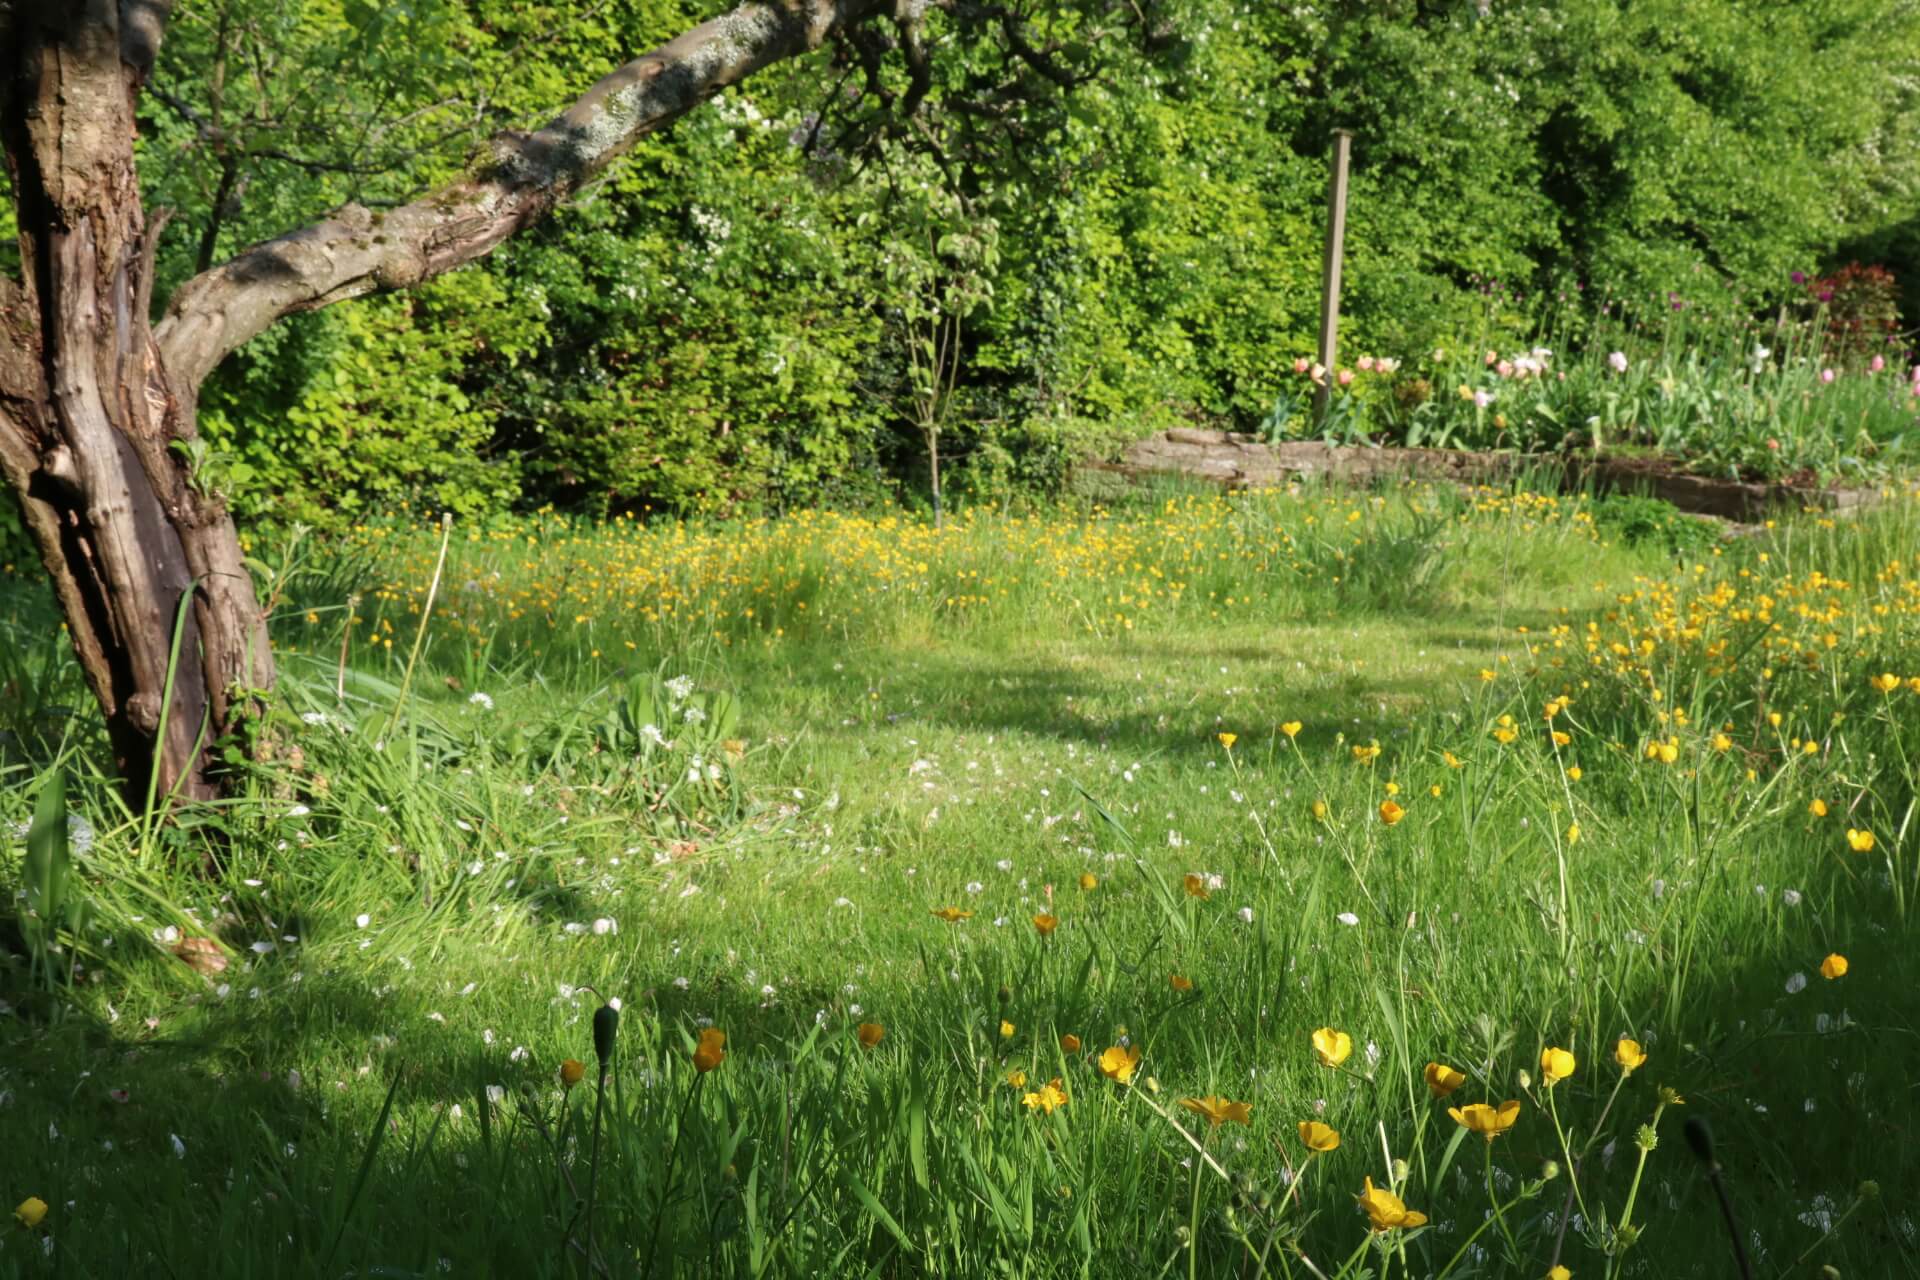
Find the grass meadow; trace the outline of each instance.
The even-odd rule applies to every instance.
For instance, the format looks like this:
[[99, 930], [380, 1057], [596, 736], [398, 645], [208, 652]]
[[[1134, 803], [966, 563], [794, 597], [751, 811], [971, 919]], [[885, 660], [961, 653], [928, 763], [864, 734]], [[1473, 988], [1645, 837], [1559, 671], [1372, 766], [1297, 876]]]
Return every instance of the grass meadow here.
[[31, 578], [0, 579], [0, 881], [17, 904], [66, 853], [74, 871], [53, 911], [1, 926], [0, 1193], [23, 1211], [0, 1232], [0, 1276], [889, 1276], [1662, 1277], [1739, 1275], [1685, 1119], [1709, 1121], [1755, 1276], [1920, 1275], [1913, 1061], [1920, 1048], [1914, 917], [1920, 886], [1920, 493], [1897, 491], [1858, 519], [1797, 515], [1735, 539], [1636, 501], [1412, 488], [1384, 492], [1159, 493], [1118, 509], [964, 515], [947, 526], [816, 512], [734, 526], [527, 521], [482, 530], [394, 520], [334, 538], [256, 541], [284, 673], [272, 714], [235, 758], [239, 797], [170, 825], [135, 820], [103, 774], [96, 720]]

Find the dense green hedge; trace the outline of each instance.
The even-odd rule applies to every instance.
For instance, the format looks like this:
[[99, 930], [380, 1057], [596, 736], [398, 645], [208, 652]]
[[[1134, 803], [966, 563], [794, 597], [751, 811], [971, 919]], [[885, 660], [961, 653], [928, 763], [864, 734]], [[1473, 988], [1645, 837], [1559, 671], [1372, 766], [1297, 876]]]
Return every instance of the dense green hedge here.
[[[878, 162], [842, 154], [811, 122], [829, 95], [859, 82], [823, 55], [771, 71], [658, 136], [577, 203], [476, 266], [409, 296], [387, 296], [298, 318], [231, 359], [204, 395], [205, 459], [243, 512], [318, 519], [407, 500], [477, 514], [519, 503], [731, 513], [922, 492], [921, 447], [901, 408], [910, 388], [898, 255], [928, 252], [900, 232], [915, 189], [950, 189], [946, 217], [998, 233], [988, 297], [966, 317], [964, 358], [942, 447], [959, 469], [949, 484], [985, 500], [1048, 484], [1081, 449], [1173, 421], [1257, 425], [1314, 339], [1327, 142], [1335, 126], [1355, 131], [1344, 350], [1406, 358], [1473, 337], [1530, 335], [1544, 301], [1574, 294], [1760, 310], [1786, 292], [1789, 274], [1865, 248], [1898, 260], [1920, 242], [1920, 116], [1913, 87], [1920, 28], [1885, 0], [1610, 0], [1320, 3], [1166, 0], [1145, 42], [1097, 30], [1098, 3], [1047, 6], [1032, 35], [1096, 77], [1008, 110], [1003, 86], [1036, 83], [991, 40], [935, 12], [936, 78], [924, 115], [941, 163], [897, 144]], [[539, 122], [597, 75], [719, 7], [693, 0], [614, 0], [583, 17], [561, 4], [232, 0], [182, 7], [157, 81], [181, 106], [150, 100], [143, 162], [151, 199], [179, 210], [161, 259], [168, 282], [345, 199], [387, 203], [455, 172], [487, 130]], [[214, 78], [222, 51], [269, 74]]]

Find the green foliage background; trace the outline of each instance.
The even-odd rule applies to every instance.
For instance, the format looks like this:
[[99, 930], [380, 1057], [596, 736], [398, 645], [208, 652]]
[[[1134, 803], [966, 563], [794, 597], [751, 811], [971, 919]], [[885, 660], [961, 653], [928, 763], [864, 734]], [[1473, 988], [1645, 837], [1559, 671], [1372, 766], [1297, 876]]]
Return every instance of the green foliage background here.
[[[1031, 39], [1096, 76], [1062, 93], [1010, 58], [995, 39], [934, 13], [935, 75], [924, 126], [873, 160], [844, 153], [817, 113], [861, 81], [828, 52], [772, 70], [648, 141], [582, 199], [479, 264], [421, 290], [299, 316], [231, 359], [203, 395], [204, 465], [245, 515], [328, 520], [405, 502], [477, 516], [519, 505], [740, 515], [922, 492], [918, 446], [902, 416], [902, 317], [885, 290], [891, 224], [912, 184], [947, 183], [1000, 237], [991, 301], [971, 319], [952, 432], [953, 488], [995, 501], [1050, 484], [1079, 452], [1174, 422], [1255, 426], [1282, 386], [1282, 363], [1312, 350], [1328, 139], [1336, 126], [1355, 131], [1344, 349], [1405, 357], [1473, 332], [1530, 333], [1548, 296], [1666, 297], [1757, 309], [1786, 292], [1788, 273], [1863, 253], [1906, 269], [1920, 253], [1920, 8], [1910, 0], [1445, 0], [1275, 4], [1245, 0], [1173, 0], [1149, 6], [1150, 37], [1120, 36], [1093, 1], [1036, 7]], [[162, 254], [163, 286], [347, 200], [389, 205], [456, 173], [492, 130], [539, 125], [602, 73], [721, 8], [692, 0], [617, 0], [594, 6], [437, 0], [188, 0], [179, 6], [146, 112], [142, 170], [151, 202], [178, 210]]]

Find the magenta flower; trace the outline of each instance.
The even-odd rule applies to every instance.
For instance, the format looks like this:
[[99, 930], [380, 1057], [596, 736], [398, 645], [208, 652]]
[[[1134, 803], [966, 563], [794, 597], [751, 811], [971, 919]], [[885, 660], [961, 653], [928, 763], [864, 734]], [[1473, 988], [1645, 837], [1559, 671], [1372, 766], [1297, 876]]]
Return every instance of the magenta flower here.
[[1806, 273], [1796, 270], [1791, 273], [1790, 280], [1797, 285], [1804, 285], [1807, 280]]

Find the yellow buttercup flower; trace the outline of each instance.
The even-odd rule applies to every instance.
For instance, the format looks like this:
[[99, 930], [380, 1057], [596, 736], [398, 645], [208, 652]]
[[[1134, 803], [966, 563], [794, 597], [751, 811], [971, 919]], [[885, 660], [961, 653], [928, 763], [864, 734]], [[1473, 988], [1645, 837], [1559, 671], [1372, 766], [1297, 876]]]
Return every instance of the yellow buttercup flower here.
[[1250, 1125], [1251, 1103], [1234, 1102], [1223, 1097], [1209, 1096], [1204, 1098], [1186, 1098], [1181, 1100], [1180, 1105], [1189, 1110], [1207, 1117], [1212, 1127], [1218, 1127], [1222, 1122], [1230, 1120], [1243, 1125]]
[[1423, 1075], [1431, 1096], [1436, 1099], [1449, 1096], [1465, 1082], [1465, 1074], [1439, 1062], [1429, 1062], [1425, 1067]]
[[1443, 751], [1443, 761], [1449, 768], [1458, 769], [1463, 767], [1465, 762], [1450, 751]]
[[948, 923], [953, 923], [970, 918], [974, 913], [969, 910], [965, 910], [952, 906], [948, 906], [931, 911], [932, 915]]
[[1022, 1100], [1026, 1107], [1049, 1115], [1057, 1108], [1066, 1104], [1069, 1100], [1061, 1079], [1056, 1077], [1037, 1091], [1026, 1093]]
[[1082, 1047], [1082, 1040], [1076, 1035], [1069, 1033], [1061, 1035], [1059, 1042], [1063, 1052], [1069, 1054], [1078, 1053]]
[[1328, 1153], [1338, 1148], [1340, 1144], [1340, 1135], [1335, 1129], [1317, 1120], [1306, 1120], [1299, 1122], [1298, 1129], [1300, 1140], [1309, 1150], [1318, 1153]]
[[1290, 739], [1296, 738], [1303, 726], [1300, 721], [1290, 721], [1280, 724], [1281, 731]]
[[1191, 980], [1179, 974], [1172, 974], [1170, 978], [1170, 984], [1173, 990], [1180, 993], [1190, 992], [1193, 988]]
[[578, 1085], [584, 1078], [586, 1071], [584, 1064], [577, 1060], [570, 1058], [562, 1061], [559, 1070], [559, 1077], [563, 1087], [569, 1090]]
[[1883, 694], [1891, 694], [1897, 691], [1903, 683], [1900, 677], [1890, 672], [1886, 672], [1870, 678], [1870, 685]]
[[45, 1201], [35, 1197], [28, 1197], [17, 1206], [14, 1213], [17, 1222], [22, 1228], [32, 1229], [38, 1227], [47, 1215], [49, 1207]]
[[1217, 738], [1223, 748], [1230, 752], [1237, 740], [1237, 735], [1230, 732], [1222, 732], [1217, 734]]
[[1677, 759], [1679, 750], [1677, 738], [1670, 738], [1664, 741], [1655, 741], [1648, 744], [1646, 751], [1647, 758], [1666, 764], [1673, 764]]
[[1003, 1019], [999, 1025], [999, 1033], [1002, 1038], [1010, 1038], [1015, 1034], [1016, 1030], [1015, 1026], [1009, 1021]]
[[1037, 932], [1043, 937], [1050, 936], [1054, 933], [1059, 923], [1058, 917], [1049, 913], [1041, 913], [1032, 916], [1032, 922]]
[[715, 1069], [725, 1060], [726, 1033], [716, 1028], [709, 1027], [701, 1029], [692, 1059], [697, 1071], [704, 1074]]
[[1348, 1033], [1328, 1027], [1323, 1027], [1312, 1032], [1311, 1041], [1314, 1051], [1322, 1065], [1329, 1067], [1338, 1067], [1351, 1055], [1352, 1041]]
[[1521, 1109], [1518, 1100], [1510, 1100], [1497, 1107], [1483, 1103], [1473, 1103], [1461, 1108], [1449, 1108], [1448, 1114], [1462, 1127], [1482, 1135], [1490, 1142], [1513, 1126]]
[[1079, 887], [1084, 891], [1091, 891], [1098, 887], [1099, 880], [1093, 873], [1082, 873], [1078, 880]]
[[1498, 726], [1491, 731], [1493, 736], [1503, 745], [1511, 744], [1518, 736], [1518, 730], [1505, 726]]
[[1378, 757], [1383, 749], [1375, 742], [1362, 746], [1355, 746], [1351, 748], [1352, 756], [1357, 763], [1371, 765]]
[[1712, 747], [1719, 752], [1726, 752], [1733, 746], [1733, 740], [1725, 733], [1715, 733], [1711, 740]]
[[1007, 1071], [1004, 1078], [1007, 1084], [1015, 1089], [1022, 1089], [1027, 1082], [1027, 1076], [1024, 1070], [1016, 1068]]
[[1373, 1186], [1370, 1176], [1364, 1179], [1364, 1190], [1356, 1199], [1359, 1206], [1367, 1216], [1374, 1231], [1384, 1231], [1394, 1229], [1411, 1229], [1425, 1224], [1428, 1220], [1424, 1214], [1407, 1209], [1403, 1201], [1389, 1190]]
[[1576, 1068], [1576, 1060], [1572, 1053], [1563, 1049], [1550, 1047], [1543, 1050], [1539, 1063], [1546, 1082], [1550, 1086], [1572, 1075]]
[[1823, 977], [1829, 980], [1840, 978], [1848, 972], [1849, 966], [1847, 959], [1842, 955], [1835, 953], [1827, 956], [1820, 965], [1820, 971]]
[[1314, 800], [1311, 806], [1311, 812], [1314, 819], [1321, 821], [1326, 821], [1328, 814], [1328, 804], [1323, 800]]
[[1204, 876], [1196, 873], [1187, 873], [1184, 877], [1184, 887], [1187, 895], [1204, 900], [1211, 896]]
[[1569, 845], [1578, 843], [1581, 836], [1581, 828], [1579, 823], [1575, 822], [1570, 825], [1566, 833], [1566, 838]]
[[1809, 812], [1816, 817], [1822, 817], [1827, 816], [1829, 810], [1827, 805], [1823, 799], [1816, 798], [1809, 803]]
[[859, 1043], [869, 1049], [877, 1047], [885, 1035], [885, 1029], [881, 1024], [864, 1022], [857, 1025], [856, 1034]]
[[1406, 810], [1392, 799], [1388, 799], [1380, 804], [1378, 812], [1382, 822], [1389, 826], [1395, 825], [1405, 816]]
[[1551, 732], [1550, 738], [1555, 746], [1564, 747], [1570, 745], [1571, 741], [1571, 735], [1565, 732], [1556, 730]]
[[1576, 782], [1580, 781], [1584, 773], [1579, 766], [1575, 765], [1567, 768], [1565, 772], [1569, 780]]
[[1135, 1046], [1113, 1046], [1102, 1052], [1098, 1060], [1098, 1067], [1103, 1075], [1122, 1084], [1130, 1084], [1140, 1057], [1140, 1050]]
[[1543, 1280], [1571, 1280], [1571, 1271], [1564, 1265], [1556, 1264], [1549, 1269]]
[[1615, 1060], [1624, 1073], [1630, 1073], [1642, 1066], [1648, 1058], [1639, 1042], [1624, 1037], [1617, 1041], [1614, 1054]]
[[1857, 830], [1849, 828], [1846, 835], [1849, 846], [1854, 852], [1870, 852], [1875, 847], [1875, 838], [1869, 830]]

